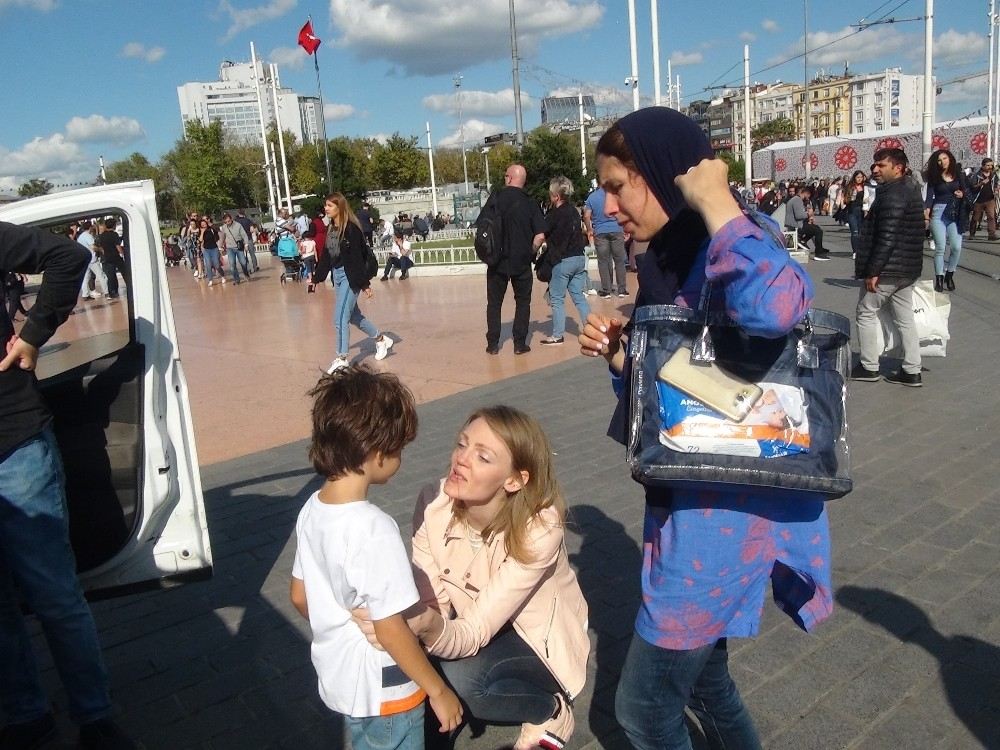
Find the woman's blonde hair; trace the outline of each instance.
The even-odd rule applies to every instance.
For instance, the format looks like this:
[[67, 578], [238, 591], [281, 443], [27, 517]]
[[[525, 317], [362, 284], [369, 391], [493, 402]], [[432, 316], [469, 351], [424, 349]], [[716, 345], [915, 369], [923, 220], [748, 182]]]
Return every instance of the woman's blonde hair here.
[[[325, 200], [336, 204], [338, 208], [338, 223], [337, 230], [338, 238], [342, 239], [348, 222], [352, 223], [360, 230], [362, 229], [359, 220], [351, 208], [345, 196], [338, 191], [327, 196]], [[345, 222], [342, 217], [347, 217]]]
[[[550, 443], [540, 424], [532, 417], [512, 407], [497, 405], [477, 409], [466, 420], [462, 429], [477, 419], [483, 419], [511, 453], [513, 473], [527, 472], [529, 478], [517, 492], [508, 493], [508, 499], [491, 523], [482, 532], [483, 539], [488, 541], [498, 533], [503, 533], [506, 553], [522, 564], [531, 562], [526, 543], [528, 524], [545, 508], [555, 508], [561, 524], [566, 517], [566, 505], [555, 474]], [[460, 502], [454, 504], [453, 515], [461, 521], [466, 515], [466, 507]]]

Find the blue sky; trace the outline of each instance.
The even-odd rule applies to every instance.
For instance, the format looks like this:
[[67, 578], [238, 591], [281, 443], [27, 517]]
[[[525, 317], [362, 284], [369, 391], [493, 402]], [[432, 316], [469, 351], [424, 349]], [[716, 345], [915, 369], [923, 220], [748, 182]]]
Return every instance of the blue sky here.
[[[315, 94], [316, 80], [310, 58], [296, 45], [297, 32], [309, 14], [323, 43], [318, 52], [329, 135], [377, 137], [399, 133], [423, 138], [429, 120], [435, 145], [456, 145], [460, 142], [455, 76], [461, 75], [461, 116], [468, 145], [490, 133], [514, 130], [508, 0], [167, 0], [0, 0], [0, 67], [4, 72], [5, 111], [0, 120], [0, 192], [12, 192], [28, 178], [41, 177], [59, 186], [94, 179], [100, 154], [110, 163], [137, 151], [155, 161], [182, 136], [176, 89], [183, 82], [216, 80], [222, 60], [248, 61], [250, 41], [265, 59], [277, 63], [283, 84], [303, 94]], [[802, 51], [803, 2], [658, 0], [661, 74], [665, 89], [667, 59], [681, 79], [683, 102], [709, 97], [708, 86], [742, 83], [743, 43], [750, 43], [752, 79], [762, 82], [803, 80], [802, 59], [780, 64]], [[622, 84], [630, 69], [627, 0], [515, 0], [525, 130], [539, 125], [541, 96], [574, 93], [580, 88], [596, 97], [600, 113], [630, 111], [632, 93]], [[906, 74], [923, 72], [923, 22], [924, 0], [808, 0], [810, 50], [810, 71], [841, 72], [847, 60], [853, 73], [868, 73], [899, 65]], [[934, 19], [935, 71], [939, 84], [988, 70], [987, 0], [937, 0]], [[986, 75], [945, 85], [937, 103], [937, 120], [986, 113]], [[642, 102], [651, 104], [653, 79], [649, 0], [635, 0]], [[887, 15], [897, 20], [856, 33], [853, 24]]]

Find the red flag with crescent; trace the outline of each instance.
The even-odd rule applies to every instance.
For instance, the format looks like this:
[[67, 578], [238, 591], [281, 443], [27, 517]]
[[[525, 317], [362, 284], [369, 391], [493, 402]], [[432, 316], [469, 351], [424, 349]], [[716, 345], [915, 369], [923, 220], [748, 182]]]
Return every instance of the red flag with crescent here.
[[311, 21], [307, 21], [300, 30], [298, 37], [298, 44], [310, 55], [314, 54], [321, 44], [321, 40], [314, 34]]

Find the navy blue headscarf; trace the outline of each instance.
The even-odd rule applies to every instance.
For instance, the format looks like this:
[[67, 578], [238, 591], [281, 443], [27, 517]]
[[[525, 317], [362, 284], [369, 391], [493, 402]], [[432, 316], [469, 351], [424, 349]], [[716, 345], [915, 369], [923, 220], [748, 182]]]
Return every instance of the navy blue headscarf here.
[[650, 107], [628, 114], [617, 122], [638, 170], [669, 217], [669, 222], [650, 242], [649, 251], [656, 260], [655, 265], [646, 263], [639, 273], [643, 302], [655, 304], [670, 304], [674, 294], [687, 277], [699, 249], [708, 234], [701, 216], [689, 208], [674, 180], [705, 159], [714, 157], [714, 152], [704, 134], [696, 123], [685, 115], [666, 107]]

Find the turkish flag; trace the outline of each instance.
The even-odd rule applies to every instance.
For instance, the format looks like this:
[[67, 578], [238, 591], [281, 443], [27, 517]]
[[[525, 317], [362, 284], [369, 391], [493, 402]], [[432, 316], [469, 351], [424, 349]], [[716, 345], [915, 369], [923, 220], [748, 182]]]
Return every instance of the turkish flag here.
[[298, 44], [310, 55], [314, 54], [321, 44], [321, 40], [314, 35], [313, 29], [311, 21], [307, 21], [301, 29], [298, 35]]

